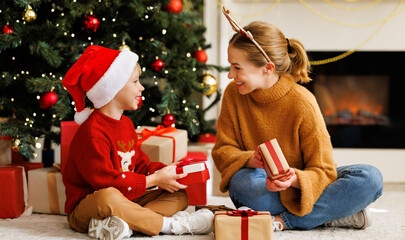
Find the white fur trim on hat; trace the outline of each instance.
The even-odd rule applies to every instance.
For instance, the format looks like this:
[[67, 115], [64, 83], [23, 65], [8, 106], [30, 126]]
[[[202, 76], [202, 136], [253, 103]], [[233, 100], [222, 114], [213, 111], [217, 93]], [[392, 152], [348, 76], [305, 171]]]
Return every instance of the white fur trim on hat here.
[[94, 105], [95, 108], [97, 109], [105, 105], [111, 101], [114, 97], [125, 85], [129, 79], [136, 66], [136, 64], [139, 58], [137, 54], [126, 49], [123, 49], [120, 53], [114, 60], [108, 69], [104, 74], [91, 89], [87, 91], [86, 95]]
[[88, 108], [84, 108], [84, 110], [75, 113], [74, 118], [75, 122], [80, 125], [85, 121], [86, 121], [89, 116], [91, 115], [92, 111], [92, 110]]

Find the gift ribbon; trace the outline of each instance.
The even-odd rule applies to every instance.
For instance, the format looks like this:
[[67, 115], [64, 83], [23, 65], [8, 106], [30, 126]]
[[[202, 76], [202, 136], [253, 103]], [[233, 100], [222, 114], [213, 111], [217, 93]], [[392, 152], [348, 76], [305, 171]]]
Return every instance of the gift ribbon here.
[[153, 131], [145, 128], [145, 129], [142, 130], [140, 135], [141, 135], [142, 138], [138, 140], [138, 147], [140, 147], [142, 143], [142, 142], [146, 141], [149, 137], [154, 136], [170, 138], [173, 140], [173, 158], [172, 162], [176, 161], [175, 160], [175, 148], [176, 150], [175, 142], [175, 138], [171, 136], [166, 136], [162, 134], [164, 134], [173, 132], [177, 132], [177, 129], [174, 127], [165, 127], [162, 125], [158, 125]]
[[56, 214], [60, 214], [59, 201], [58, 193], [57, 188], [57, 186], [56, 173], [60, 171], [56, 169], [48, 172], [47, 173], [47, 178], [48, 192], [48, 196], [49, 202], [50, 212]]
[[260, 213], [256, 211], [250, 209], [248, 210], [238, 210], [228, 211], [227, 210], [226, 215], [231, 216], [239, 216], [242, 218], [241, 221], [241, 240], [248, 240], [249, 233], [248, 232], [248, 217], [250, 217], [256, 215], [270, 215], [270, 213]]

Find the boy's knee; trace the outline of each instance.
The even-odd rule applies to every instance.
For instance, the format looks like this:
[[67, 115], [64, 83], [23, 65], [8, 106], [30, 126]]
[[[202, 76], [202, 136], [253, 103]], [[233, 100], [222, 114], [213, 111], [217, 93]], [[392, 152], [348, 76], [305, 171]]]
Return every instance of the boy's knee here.
[[101, 189], [95, 192], [94, 191], [95, 203], [100, 208], [107, 206], [111, 206], [109, 205], [113, 203], [118, 201], [115, 200], [123, 196], [121, 192], [117, 189], [113, 187], [109, 187], [107, 188]]

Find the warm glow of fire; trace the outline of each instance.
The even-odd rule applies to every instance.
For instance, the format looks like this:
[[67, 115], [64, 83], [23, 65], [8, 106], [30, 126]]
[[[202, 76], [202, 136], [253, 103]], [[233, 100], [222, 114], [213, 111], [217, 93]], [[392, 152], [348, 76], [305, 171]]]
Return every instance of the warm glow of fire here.
[[315, 95], [320, 106], [322, 112], [326, 118], [326, 123], [339, 124], [378, 124], [382, 122], [386, 122], [388, 113], [389, 79], [385, 77], [381, 76], [324, 76], [319, 77], [314, 89]]

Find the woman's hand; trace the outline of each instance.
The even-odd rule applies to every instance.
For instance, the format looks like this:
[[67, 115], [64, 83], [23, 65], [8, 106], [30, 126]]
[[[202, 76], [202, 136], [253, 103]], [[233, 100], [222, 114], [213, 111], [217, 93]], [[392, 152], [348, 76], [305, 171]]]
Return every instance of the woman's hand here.
[[171, 171], [176, 168], [176, 164], [171, 164], [146, 177], [146, 188], [157, 186], [168, 191], [172, 193], [181, 189], [184, 189], [188, 187], [179, 183], [176, 180], [184, 177], [187, 176], [187, 173], [177, 174], [173, 174]]
[[266, 186], [269, 191], [281, 191], [285, 190], [291, 186], [295, 187], [296, 188], [300, 188], [299, 183], [297, 177], [293, 168], [290, 168], [290, 171], [287, 179], [283, 181], [277, 180], [272, 181], [268, 178], [266, 178]]
[[258, 147], [254, 153], [249, 159], [246, 163], [245, 166], [245, 167], [250, 168], [263, 168], [263, 160]]

